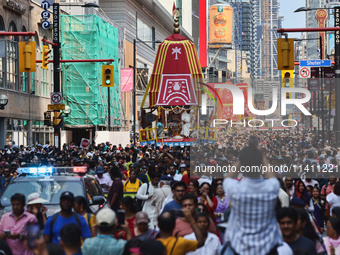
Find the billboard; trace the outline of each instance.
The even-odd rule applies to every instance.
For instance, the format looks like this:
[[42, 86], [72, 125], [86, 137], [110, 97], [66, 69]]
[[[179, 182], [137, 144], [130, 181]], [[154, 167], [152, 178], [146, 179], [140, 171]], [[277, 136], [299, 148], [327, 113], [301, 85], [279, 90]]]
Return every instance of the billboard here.
[[210, 44], [218, 43], [221, 44], [231, 44], [232, 42], [232, 29], [233, 11], [231, 6], [227, 4], [219, 4], [211, 6], [210, 11]]

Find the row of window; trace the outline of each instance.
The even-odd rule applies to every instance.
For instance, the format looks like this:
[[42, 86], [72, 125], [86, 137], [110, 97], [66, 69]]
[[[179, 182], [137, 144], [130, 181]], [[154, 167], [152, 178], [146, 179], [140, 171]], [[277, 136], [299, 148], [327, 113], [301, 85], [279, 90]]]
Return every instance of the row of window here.
[[[6, 57], [0, 59], [0, 87], [12, 90], [23, 92], [28, 92], [28, 81], [30, 77], [32, 85], [32, 93], [34, 90], [34, 94], [46, 97], [49, 97], [49, 92], [53, 92], [53, 68], [51, 64], [48, 69], [41, 68], [41, 64], [37, 65], [37, 72], [27, 73], [19, 73], [18, 52], [18, 41], [23, 40], [23, 37], [14, 36], [10, 36], [6, 38]], [[8, 32], [16, 32], [18, 31], [14, 22], [12, 21], [9, 25]], [[0, 15], [0, 31], [5, 31], [5, 26], [2, 18]], [[21, 32], [27, 32], [25, 26], [21, 27]], [[37, 56], [41, 55], [40, 50], [37, 50]], [[36, 38], [32, 37], [32, 41]]]

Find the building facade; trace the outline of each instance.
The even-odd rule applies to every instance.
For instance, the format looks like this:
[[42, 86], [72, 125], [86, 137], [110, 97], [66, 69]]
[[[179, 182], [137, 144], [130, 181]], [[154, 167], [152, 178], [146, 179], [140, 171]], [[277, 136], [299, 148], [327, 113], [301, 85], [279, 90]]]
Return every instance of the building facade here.
[[[8, 102], [4, 110], [0, 110], [0, 149], [5, 146], [14, 144], [27, 146], [29, 144], [39, 143], [44, 144], [49, 140], [53, 145], [53, 129], [43, 125], [43, 112], [47, 110], [47, 105], [50, 101], [50, 93], [53, 88], [52, 77], [54, 72], [50, 69], [42, 69], [41, 64], [37, 64], [37, 71], [33, 73], [19, 73], [18, 50], [18, 42], [25, 39], [20, 36], [8, 36], [1, 39], [5, 40], [6, 48], [6, 57], [0, 58], [0, 95], [3, 94], [8, 97]], [[44, 35], [52, 35], [51, 30], [43, 30], [41, 27], [41, 20], [40, 16], [42, 11], [41, 7], [36, 3], [32, 1], [17, 0], [13, 1], [5, 1], [3, 5], [0, 5], [0, 31], [17, 32], [36, 32], [36, 36], [29, 39], [36, 41], [36, 53], [37, 59], [41, 59], [42, 39]]]

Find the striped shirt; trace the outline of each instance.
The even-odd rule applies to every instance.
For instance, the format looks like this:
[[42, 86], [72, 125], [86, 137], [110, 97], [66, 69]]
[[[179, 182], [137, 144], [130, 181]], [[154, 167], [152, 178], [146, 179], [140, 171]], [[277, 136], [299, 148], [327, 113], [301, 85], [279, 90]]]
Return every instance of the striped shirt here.
[[246, 178], [242, 181], [238, 181], [228, 178], [223, 181], [223, 186], [227, 197], [230, 197], [230, 201], [232, 205], [231, 213], [228, 222], [228, 227], [226, 231], [226, 241], [230, 243], [232, 247], [238, 254], [247, 255], [267, 255], [276, 245], [284, 243], [276, 220], [275, 210], [280, 186], [278, 181], [274, 178], [268, 179], [258, 179]]

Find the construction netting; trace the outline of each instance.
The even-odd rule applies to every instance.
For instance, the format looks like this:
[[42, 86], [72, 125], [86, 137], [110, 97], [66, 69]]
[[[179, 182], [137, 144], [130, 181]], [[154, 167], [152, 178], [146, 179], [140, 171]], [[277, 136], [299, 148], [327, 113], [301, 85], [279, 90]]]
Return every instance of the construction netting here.
[[[62, 59], [74, 60], [85, 59], [114, 59], [114, 87], [110, 89], [110, 104], [111, 126], [118, 127], [123, 127], [123, 112], [121, 106], [119, 79], [119, 62], [118, 29], [109, 24], [94, 14], [89, 15], [61, 15], [61, 37]], [[102, 86], [102, 65], [107, 64], [102, 62], [93, 62], [77, 63], [73, 62], [71, 63], [64, 63], [61, 65], [62, 75], [62, 90], [64, 97], [64, 104], [71, 106], [71, 114], [65, 120], [65, 124], [79, 127], [102, 126], [108, 125], [108, 88]]]

